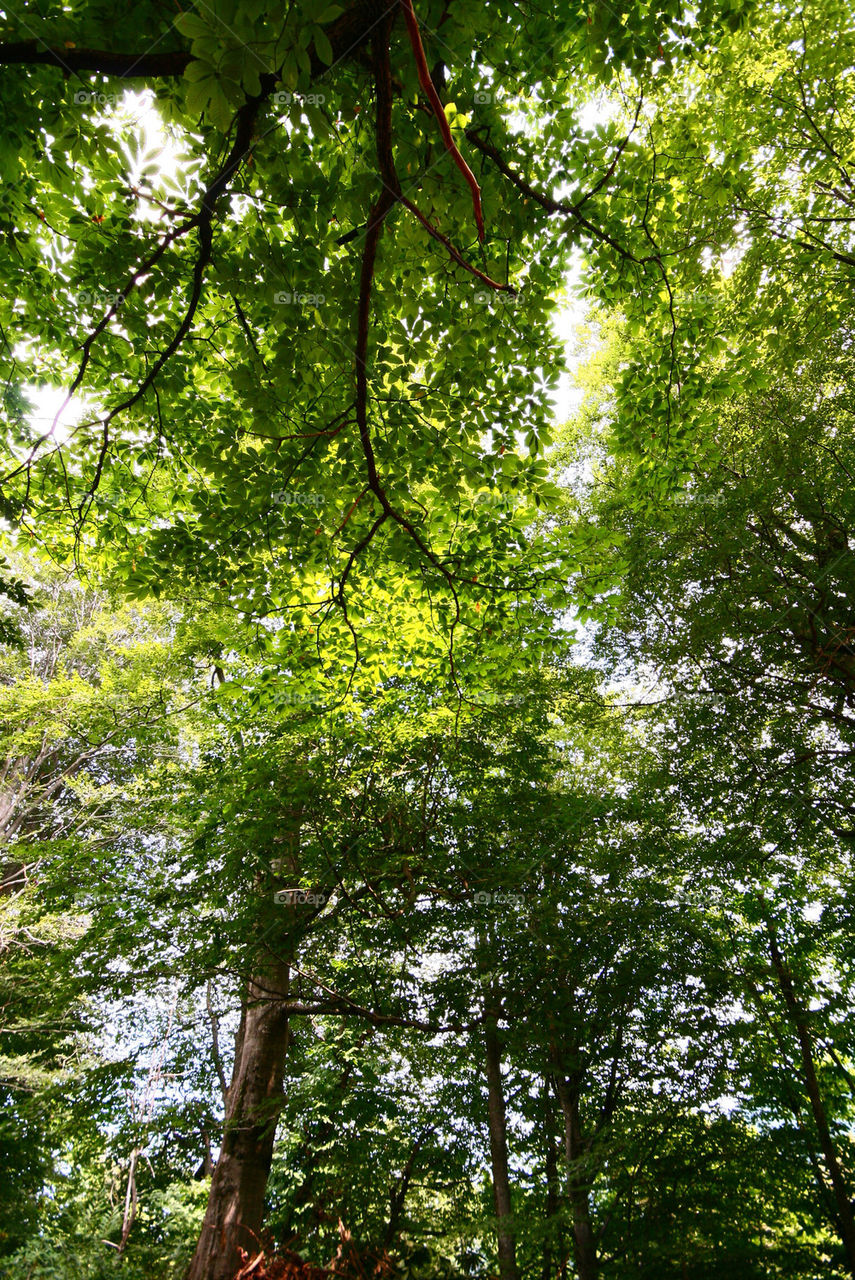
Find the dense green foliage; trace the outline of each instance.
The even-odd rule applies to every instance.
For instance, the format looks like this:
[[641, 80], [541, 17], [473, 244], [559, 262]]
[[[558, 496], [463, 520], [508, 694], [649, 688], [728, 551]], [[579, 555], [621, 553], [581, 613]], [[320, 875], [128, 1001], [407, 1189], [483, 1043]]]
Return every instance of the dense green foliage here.
[[[568, 1280], [810, 1280], [855, 1274], [855, 951], [852, 772], [855, 726], [855, 416], [852, 401], [855, 259], [855, 14], [825, 0], [801, 8], [711, 0], [546, 5], [204, 0], [187, 9], [105, 2], [10, 10], [0, 32], [0, 294], [3, 424], [0, 613], [0, 1275], [26, 1280], [223, 1280], [202, 1245], [235, 1212], [220, 1250], [234, 1279], [240, 1248], [261, 1277], [316, 1280], [313, 1263], [355, 1280]], [[590, 305], [576, 353], [577, 409], [562, 423], [568, 357], [553, 325], [574, 272]], [[230, 1203], [229, 1161], [252, 1175]]]

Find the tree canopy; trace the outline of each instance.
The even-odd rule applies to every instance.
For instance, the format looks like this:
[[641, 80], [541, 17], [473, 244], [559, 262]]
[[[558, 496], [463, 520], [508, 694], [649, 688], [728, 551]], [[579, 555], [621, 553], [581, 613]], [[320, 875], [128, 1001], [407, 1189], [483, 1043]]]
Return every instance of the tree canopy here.
[[847, 4], [810, 0], [798, 9], [732, 0], [466, 4], [443, 0], [52, 4], [23, 2], [0, 28], [0, 359], [4, 363], [0, 591], [0, 1272], [12, 1280], [406, 1280], [695, 1280], [855, 1276], [852, 777], [855, 682], [852, 335], [855, 324], [855, 16]]

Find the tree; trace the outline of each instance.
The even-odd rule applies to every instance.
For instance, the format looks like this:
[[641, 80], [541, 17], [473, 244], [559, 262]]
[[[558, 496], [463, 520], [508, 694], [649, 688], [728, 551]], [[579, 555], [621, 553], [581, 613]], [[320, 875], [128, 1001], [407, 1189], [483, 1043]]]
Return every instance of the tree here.
[[[194, 698], [178, 682], [179, 652], [165, 653], [163, 639], [175, 622], [168, 609], [113, 608], [104, 595], [19, 558], [13, 567], [26, 583], [26, 600], [12, 601], [6, 621], [0, 690], [3, 730], [3, 877], [0, 930], [2, 964], [4, 1141], [9, 1175], [5, 1221], [21, 1226], [3, 1233], [4, 1255], [23, 1245], [31, 1265], [55, 1266], [56, 1254], [30, 1246], [30, 1234], [66, 1179], [73, 1184], [72, 1169], [94, 1193], [105, 1152], [98, 1122], [115, 1107], [122, 1078], [95, 1045], [105, 1039], [107, 1024], [103, 1004], [92, 1002], [93, 993], [103, 993], [110, 967], [121, 957], [106, 947], [90, 966], [85, 956], [93, 934], [108, 938], [122, 909], [107, 893], [101, 897], [102, 918], [94, 928], [83, 868], [97, 863], [96, 881], [106, 868], [99, 855], [115, 841], [129, 792], [175, 735], [175, 713]], [[112, 1232], [114, 1217], [104, 1206], [100, 1229]], [[63, 1214], [54, 1215], [61, 1235]]]
[[[830, 346], [805, 366], [798, 385], [790, 380], [767, 392], [733, 397], [719, 419], [719, 454], [697, 462], [679, 502], [631, 507], [625, 500], [630, 467], [618, 461], [604, 467], [583, 508], [601, 548], [600, 579], [591, 578], [595, 591], [621, 583], [605, 606], [610, 619], [599, 645], [603, 659], [645, 663], [657, 690], [659, 725], [671, 753], [668, 783], [704, 860], [704, 891], [721, 902], [730, 927], [722, 941], [721, 969], [735, 1002], [747, 999], [755, 1010], [741, 1028], [738, 1058], [752, 1060], [748, 1094], [793, 1115], [816, 1179], [819, 1211], [839, 1235], [847, 1268], [852, 1268], [848, 1159], [838, 1133], [847, 1122], [830, 1120], [839, 1091], [823, 1061], [837, 1034], [830, 1029], [817, 1040], [807, 1009], [823, 985], [822, 966], [840, 963], [815, 954], [796, 984], [787, 953], [790, 947], [812, 954], [797, 914], [818, 909], [831, 885], [849, 879], [849, 823], [841, 789], [848, 775], [850, 726], [847, 645], [849, 552], [845, 500], [838, 497], [836, 472], [847, 465], [848, 407], [844, 384], [847, 355]], [[848, 1050], [832, 1048], [831, 1075], [846, 1070]], [[782, 1074], [774, 1063], [783, 1051], [788, 1065]], [[780, 919], [787, 920], [787, 943], [779, 937]], [[737, 942], [746, 920], [752, 922], [748, 938]]]
[[[32, 588], [4, 561], [5, 791], [16, 1085], [35, 1088], [34, 1137], [19, 1106], [9, 1142], [32, 1227], [11, 1265], [48, 1271], [82, 1222], [128, 1272], [176, 1274], [190, 1252], [198, 1171], [208, 1198], [188, 1277], [227, 1280], [295, 1246], [341, 1273], [423, 1268], [427, 1275], [708, 1274], [712, 1265], [806, 1278], [852, 1261], [848, 935], [808, 916], [849, 884], [852, 667], [847, 496], [834, 490], [849, 472], [851, 25], [822, 0], [796, 14], [711, 0], [589, 6], [274, 3], [220, 0], [175, 16], [158, 5], [21, 9], [0, 38], [0, 84], [11, 140], [0, 150], [6, 434], [3, 519], [64, 571], [90, 575], [99, 593], [26, 662], [18, 649]], [[549, 454], [551, 401], [563, 361], [550, 319], [577, 250], [608, 335], [597, 395], [566, 442]], [[87, 1038], [34, 1043], [40, 1024], [79, 1016], [102, 1040], [75, 1087], [88, 1094], [86, 1130], [64, 1148], [47, 1120], [52, 1071]], [[55, 1231], [40, 1184], [49, 1152], [62, 1149], [87, 1188], [112, 1161], [115, 1185]], [[27, 949], [34, 922], [57, 981], [50, 1005], [40, 1006], [39, 965]], [[696, 1196], [676, 1187], [687, 1137], [704, 1157]], [[568, 658], [568, 630], [589, 617], [599, 632], [575, 666]], [[758, 1169], [780, 1128], [788, 1151], [779, 1186]], [[656, 695], [624, 707], [626, 685], [650, 674]], [[595, 94], [601, 122], [581, 127]]]

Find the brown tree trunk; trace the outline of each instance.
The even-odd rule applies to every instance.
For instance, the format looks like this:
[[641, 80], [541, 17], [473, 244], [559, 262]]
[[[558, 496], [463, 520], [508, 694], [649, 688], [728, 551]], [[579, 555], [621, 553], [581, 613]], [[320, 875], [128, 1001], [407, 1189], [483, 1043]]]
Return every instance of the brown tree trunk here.
[[556, 1275], [563, 1279], [566, 1275], [566, 1259], [564, 1253], [564, 1243], [561, 1232], [552, 1233], [553, 1225], [560, 1210], [560, 1189], [555, 1131], [555, 1121], [550, 1084], [547, 1076], [543, 1086], [544, 1120], [543, 1128], [545, 1148], [546, 1197], [545, 1212], [547, 1232], [544, 1239], [542, 1259], [542, 1280], [555, 1280]]
[[[271, 862], [269, 871], [260, 872], [255, 885], [259, 894], [257, 926], [258, 960], [246, 988], [236, 1040], [231, 1081], [225, 1095], [224, 1131], [220, 1152], [213, 1171], [206, 1213], [192, 1260], [184, 1280], [233, 1280], [241, 1265], [240, 1249], [253, 1256], [261, 1251], [260, 1235], [278, 1120], [282, 1105], [285, 1063], [289, 1040], [289, 1002], [291, 966], [301, 932], [300, 913], [303, 909], [290, 896], [281, 901], [277, 891], [299, 886], [299, 808], [288, 813], [288, 830], [278, 841], [282, 855]], [[218, 1045], [218, 1027], [208, 987], [207, 994], [215, 1061], [220, 1080], [224, 1079]], [[264, 945], [273, 936], [277, 946]]]
[[127, 1184], [121, 1236], [117, 1251], [118, 1254], [122, 1254], [126, 1247], [129, 1235], [137, 1215], [138, 1199], [135, 1175], [140, 1153], [140, 1148], [136, 1147], [132, 1150]]
[[500, 1280], [517, 1280], [518, 1276], [512, 1210], [509, 1171], [506, 1115], [501, 1070], [501, 1048], [498, 1030], [498, 1011], [500, 1004], [492, 982], [487, 989], [485, 1003], [485, 1070], [488, 1093], [488, 1120], [494, 1200], [497, 1222], [497, 1246]]
[[830, 1180], [836, 1209], [837, 1229], [844, 1247], [848, 1269], [855, 1277], [855, 1216], [845, 1176], [839, 1162], [820, 1090], [813, 1057], [811, 1038], [804, 1010], [794, 990], [790, 973], [781, 955], [773, 926], [767, 922], [772, 964], [783, 998], [788, 1019], [796, 1033], [801, 1057], [803, 1082], [815, 1121], [820, 1147]]
[[185, 1280], [232, 1280], [241, 1265], [240, 1248], [251, 1254], [258, 1252], [267, 1183], [272, 1160], [276, 1127], [282, 1100], [282, 1088], [288, 1039], [288, 1017], [285, 1006], [289, 984], [289, 969], [286, 963], [276, 963], [255, 976], [249, 983], [236, 1042], [234, 1067], [227, 1095], [223, 1140], [220, 1154], [214, 1169], [206, 1214], [195, 1252]]
[[599, 1263], [595, 1233], [591, 1217], [589, 1199], [591, 1175], [585, 1168], [586, 1150], [581, 1131], [577, 1091], [570, 1087], [558, 1063], [558, 1068], [554, 1076], [556, 1091], [564, 1119], [565, 1149], [568, 1183], [568, 1196], [572, 1213], [574, 1256], [579, 1280], [599, 1280]]

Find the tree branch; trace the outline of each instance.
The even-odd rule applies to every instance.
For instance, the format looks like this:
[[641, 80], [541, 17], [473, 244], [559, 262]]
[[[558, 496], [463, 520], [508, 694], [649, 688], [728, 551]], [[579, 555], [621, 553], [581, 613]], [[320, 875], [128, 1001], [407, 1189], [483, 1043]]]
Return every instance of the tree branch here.
[[411, 0], [400, 0], [416, 62], [419, 82], [429, 101], [437, 120], [445, 147], [453, 161], [464, 177], [472, 193], [473, 206], [479, 241], [484, 242], [485, 233], [479, 185], [473, 173], [461, 154], [453, 138], [444, 109], [430, 75], [422, 42], [418, 23]]
[[137, 54], [63, 46], [54, 48], [37, 38], [31, 40], [0, 44], [0, 65], [51, 65], [61, 68], [67, 75], [87, 71], [120, 78], [154, 79], [180, 77], [193, 57], [187, 50]]

